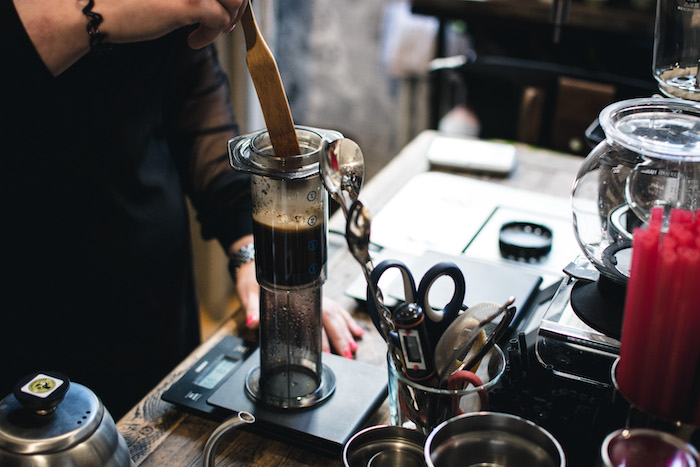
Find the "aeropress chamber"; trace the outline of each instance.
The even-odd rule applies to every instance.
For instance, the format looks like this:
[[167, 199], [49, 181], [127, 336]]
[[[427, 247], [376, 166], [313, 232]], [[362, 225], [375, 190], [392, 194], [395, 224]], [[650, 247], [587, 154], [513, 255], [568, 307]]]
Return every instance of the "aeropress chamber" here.
[[322, 286], [326, 278], [328, 199], [320, 177], [319, 158], [324, 139], [334, 140], [343, 136], [338, 132], [296, 126], [301, 155], [275, 157], [267, 131], [241, 136], [230, 141], [230, 158], [233, 169], [251, 174], [253, 222], [256, 257], [256, 275], [260, 288], [260, 364], [249, 371], [245, 380], [246, 393], [257, 403], [284, 409], [311, 407], [326, 400], [335, 390], [335, 374], [321, 362], [322, 344]]

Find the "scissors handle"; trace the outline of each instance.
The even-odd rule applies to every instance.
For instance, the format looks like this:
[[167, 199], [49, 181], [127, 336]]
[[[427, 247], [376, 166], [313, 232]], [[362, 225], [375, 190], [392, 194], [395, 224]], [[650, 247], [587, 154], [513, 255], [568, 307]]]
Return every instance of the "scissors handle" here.
[[[440, 262], [428, 270], [421, 280], [417, 291], [418, 303], [423, 309], [430, 321], [429, 330], [433, 342], [437, 342], [444, 331], [459, 313], [463, 304], [466, 290], [464, 275], [457, 265], [451, 262]], [[434, 310], [429, 303], [429, 292], [435, 281], [443, 276], [447, 276], [451, 278], [454, 284], [454, 292], [448, 304], [440, 311]]]
[[394, 268], [398, 269], [401, 273], [404, 287], [404, 292], [405, 302], [410, 303], [415, 302], [416, 290], [416, 286], [415, 281], [408, 267], [402, 261], [391, 259], [387, 259], [377, 265], [372, 272], [371, 276], [374, 286], [378, 287], [379, 278], [388, 270]]
[[[382, 295], [378, 285], [381, 277], [386, 271], [392, 268], [397, 268], [401, 272], [403, 280], [406, 301], [410, 303], [415, 301], [415, 282], [407, 266], [400, 261], [388, 259], [381, 262], [371, 271], [367, 292], [367, 301], [368, 311], [375, 326], [380, 332], [386, 341], [398, 346], [400, 345], [397, 332], [386, 329], [392, 327], [390, 320], [390, 313], [384, 304], [379, 303], [380, 298], [373, 299], [372, 294], [372, 290], [377, 291], [377, 295]], [[387, 325], [382, 325], [383, 321]]]

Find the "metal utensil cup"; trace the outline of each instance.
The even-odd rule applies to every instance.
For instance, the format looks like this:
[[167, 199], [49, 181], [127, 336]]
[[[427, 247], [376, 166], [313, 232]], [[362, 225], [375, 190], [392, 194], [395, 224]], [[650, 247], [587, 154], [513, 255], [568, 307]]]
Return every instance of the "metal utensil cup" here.
[[319, 155], [324, 139], [333, 140], [343, 136], [338, 132], [304, 127], [295, 127], [302, 154], [280, 157], [274, 155], [269, 135], [266, 130], [234, 138], [229, 143], [230, 163], [234, 169], [251, 175], [254, 234], [256, 257], [256, 275], [260, 288], [260, 366], [253, 369], [246, 377], [246, 391], [253, 400], [275, 407], [286, 408], [298, 408], [316, 405], [331, 395], [335, 388], [335, 378], [331, 370], [321, 363], [322, 346], [321, 288], [326, 276], [328, 202], [319, 172]]
[[365, 428], [351, 437], [345, 445], [342, 453], [343, 467], [426, 467], [423, 455], [423, 450], [426, 436], [418, 431], [396, 426], [377, 425]]

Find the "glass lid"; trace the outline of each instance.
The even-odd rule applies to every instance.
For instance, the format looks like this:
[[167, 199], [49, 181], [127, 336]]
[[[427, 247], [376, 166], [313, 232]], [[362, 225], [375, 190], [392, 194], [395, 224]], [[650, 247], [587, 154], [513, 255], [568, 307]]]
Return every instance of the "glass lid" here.
[[700, 105], [679, 99], [659, 98], [644, 98], [621, 101], [610, 105], [601, 112], [599, 120], [608, 140], [617, 143], [630, 150], [651, 158], [676, 159], [682, 158], [689, 161], [700, 161]]

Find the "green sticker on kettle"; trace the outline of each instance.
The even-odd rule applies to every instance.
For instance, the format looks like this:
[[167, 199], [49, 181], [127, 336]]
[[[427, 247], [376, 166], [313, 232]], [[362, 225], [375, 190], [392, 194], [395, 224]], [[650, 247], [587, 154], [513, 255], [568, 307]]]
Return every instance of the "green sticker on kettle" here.
[[38, 397], [45, 398], [51, 394], [65, 382], [63, 380], [43, 374], [39, 374], [21, 388], [22, 392]]

